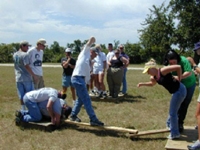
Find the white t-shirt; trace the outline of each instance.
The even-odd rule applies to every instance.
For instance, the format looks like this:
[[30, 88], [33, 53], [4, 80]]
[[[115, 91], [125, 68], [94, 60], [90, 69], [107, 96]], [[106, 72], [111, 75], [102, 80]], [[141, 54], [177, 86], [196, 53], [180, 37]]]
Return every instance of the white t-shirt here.
[[25, 94], [28, 99], [33, 102], [41, 102], [46, 100], [50, 100], [54, 102], [55, 102], [55, 101], [58, 97], [58, 91], [55, 89], [47, 87], [46, 87], [44, 88], [43, 88], [36, 90], [31, 91]]
[[30, 62], [30, 66], [32, 70], [34, 73], [35, 74], [39, 76], [43, 76], [42, 62], [43, 60], [43, 50], [39, 50], [39, 51], [34, 47], [30, 49], [29, 49], [27, 53], [28, 53]]
[[107, 69], [109, 67], [108, 63], [115, 54], [114, 51], [110, 51], [110, 53], [109, 51], [106, 57], [107, 61]]
[[104, 52], [100, 52], [94, 59], [94, 61], [93, 68], [97, 68], [101, 70], [103, 70], [104, 66], [104, 62], [106, 61], [106, 56]]
[[85, 78], [85, 82], [88, 83], [90, 79], [90, 72], [91, 68], [90, 61], [90, 48], [89, 46], [85, 46], [81, 52], [80, 53], [76, 62], [76, 65], [73, 72], [72, 77], [75, 76], [84, 76]]

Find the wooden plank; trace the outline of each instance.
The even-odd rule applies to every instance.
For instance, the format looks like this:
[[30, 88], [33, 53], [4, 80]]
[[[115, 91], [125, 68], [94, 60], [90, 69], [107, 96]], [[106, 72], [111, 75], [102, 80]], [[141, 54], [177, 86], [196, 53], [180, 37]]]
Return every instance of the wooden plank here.
[[198, 131], [195, 129], [193, 128], [195, 127], [187, 126], [185, 127], [184, 128], [183, 134], [182, 132], [181, 135], [180, 139], [174, 140], [172, 140], [168, 139], [166, 144], [165, 147], [166, 150], [188, 150], [187, 145], [190, 145], [191, 144], [198, 139]]
[[129, 134], [129, 137], [136, 137], [141, 136], [155, 134], [157, 134], [169, 132], [171, 131], [167, 129], [158, 129], [156, 130], [150, 130], [144, 131], [140, 131], [136, 134]]
[[29, 123], [25, 122], [21, 122], [20, 125], [21, 127], [26, 128], [36, 129], [48, 131], [52, 131], [56, 128], [55, 127], [51, 122], [44, 121], [40, 121], [42, 122], [27, 122]]
[[68, 119], [64, 121], [67, 122], [65, 123], [81, 126], [83, 126], [96, 129], [99, 130], [109, 130], [113, 131], [122, 132], [136, 134], [138, 133], [138, 130], [126, 128], [111, 126], [106, 126], [108, 125], [102, 126], [92, 126], [88, 123], [80, 122], [71, 121]]

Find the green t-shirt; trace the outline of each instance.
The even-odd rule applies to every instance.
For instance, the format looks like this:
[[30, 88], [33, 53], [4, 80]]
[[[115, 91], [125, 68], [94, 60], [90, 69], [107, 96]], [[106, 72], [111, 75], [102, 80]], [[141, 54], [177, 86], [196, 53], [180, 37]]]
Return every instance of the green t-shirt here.
[[[189, 62], [184, 56], [180, 56], [181, 58], [180, 62], [177, 64], [181, 66], [182, 70], [182, 74], [185, 72], [192, 72], [192, 74], [186, 78], [181, 80], [181, 81], [185, 86], [187, 88], [191, 87], [192, 85], [196, 84], [196, 80], [194, 72], [192, 70], [191, 66]], [[175, 72], [171, 73], [174, 75], [177, 75], [177, 73]]]

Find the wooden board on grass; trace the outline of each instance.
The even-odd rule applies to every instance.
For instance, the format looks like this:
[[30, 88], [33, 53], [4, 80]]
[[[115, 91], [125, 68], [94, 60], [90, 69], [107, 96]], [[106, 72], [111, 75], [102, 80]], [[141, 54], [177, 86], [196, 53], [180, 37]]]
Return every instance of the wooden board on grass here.
[[135, 137], [149, 135], [154, 134], [158, 134], [162, 133], [171, 132], [167, 129], [159, 129], [155, 130], [150, 130], [144, 131], [140, 131], [136, 134], [129, 134], [129, 137]]
[[88, 123], [80, 122], [71, 121], [68, 119], [64, 121], [66, 122], [65, 123], [71, 124], [79, 126], [86, 126], [84, 127], [92, 128], [98, 130], [107, 130], [119, 132], [129, 133], [136, 134], [138, 133], [138, 130], [126, 128], [111, 126], [106, 126], [108, 125], [102, 126], [92, 126]]
[[192, 127], [187, 126], [185, 127], [184, 128], [183, 134], [182, 132], [181, 135], [180, 139], [174, 140], [170, 140], [168, 139], [166, 144], [165, 147], [166, 150], [188, 150], [187, 145], [190, 145], [191, 144], [198, 139], [198, 131]]
[[29, 123], [23, 122], [22, 121], [21, 126], [25, 128], [38, 129], [40, 130], [51, 131], [55, 129], [54, 125], [50, 122], [44, 121], [40, 121], [42, 122], [27, 122]]

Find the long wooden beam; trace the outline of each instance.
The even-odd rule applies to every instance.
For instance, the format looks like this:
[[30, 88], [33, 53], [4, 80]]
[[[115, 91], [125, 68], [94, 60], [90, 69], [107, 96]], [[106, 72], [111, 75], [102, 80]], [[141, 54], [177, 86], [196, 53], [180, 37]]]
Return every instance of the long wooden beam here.
[[158, 129], [156, 130], [150, 130], [144, 131], [140, 131], [136, 134], [129, 134], [129, 137], [134, 137], [147, 135], [156, 134], [170, 132], [170, 130], [168, 129]]
[[80, 122], [71, 121], [68, 119], [64, 121], [65, 123], [81, 126], [86, 126], [92, 128], [94, 128], [100, 130], [108, 130], [122, 132], [136, 134], [138, 133], [138, 130], [126, 128], [111, 126], [106, 126], [108, 125], [102, 126], [92, 126], [88, 123]]

